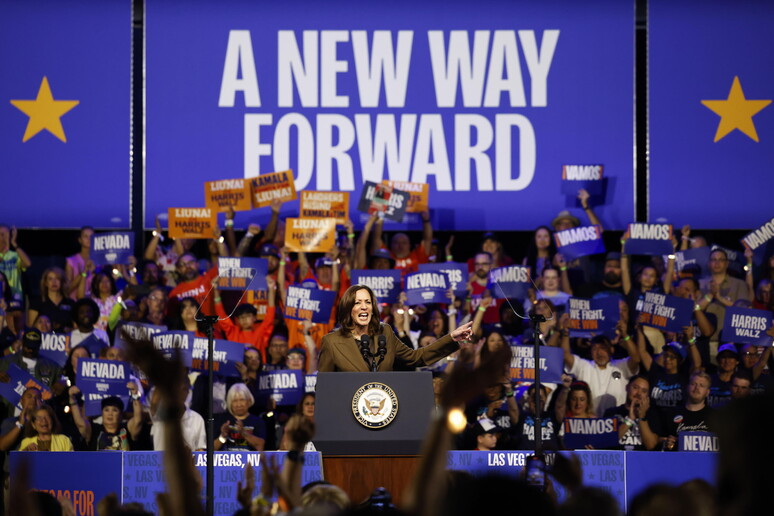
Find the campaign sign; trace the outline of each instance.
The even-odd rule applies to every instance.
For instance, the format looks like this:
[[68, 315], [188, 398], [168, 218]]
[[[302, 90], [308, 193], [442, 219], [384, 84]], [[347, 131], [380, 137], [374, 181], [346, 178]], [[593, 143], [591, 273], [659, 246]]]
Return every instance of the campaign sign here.
[[225, 290], [243, 291], [249, 287], [252, 290], [267, 290], [266, 276], [268, 269], [268, 261], [264, 258], [242, 258], [220, 257], [218, 260], [218, 289]]
[[[510, 371], [511, 379], [515, 381], [535, 381], [535, 369], [534, 346], [528, 345], [511, 345], [512, 354], [510, 366]], [[541, 346], [540, 351], [540, 356], [541, 382], [548, 383], [561, 383], [564, 360], [563, 350], [559, 348]]]
[[166, 359], [171, 359], [177, 355], [180, 359], [184, 366], [190, 368], [192, 365], [192, 357], [193, 341], [195, 337], [195, 333], [186, 331], [170, 331], [168, 332], [161, 332], [157, 333], [152, 336], [152, 343], [157, 350], [161, 351]]
[[226, 179], [214, 181], [209, 181], [204, 183], [205, 197], [205, 207], [213, 209], [218, 212], [226, 212], [232, 209], [235, 211], [247, 211], [252, 209], [250, 184], [248, 180], [241, 179]]
[[[266, 452], [233, 451], [229, 452], [214, 452], [214, 490], [216, 498], [213, 508], [213, 516], [232, 516], [242, 508], [237, 499], [237, 481], [244, 481], [245, 467], [250, 465], [255, 473], [255, 487], [249, 498], [257, 496], [261, 493], [262, 470], [265, 460], [274, 462], [281, 471], [287, 452], [270, 451]], [[103, 453], [91, 453], [92, 456], [118, 456], [123, 458], [123, 464], [99, 471], [115, 471], [117, 478], [122, 479], [121, 489], [114, 489], [114, 492], [122, 493], [122, 503], [133, 502], [143, 504], [146, 510], [153, 511], [157, 506], [156, 495], [169, 489], [164, 479], [163, 462], [163, 451], [140, 451], [111, 454]], [[323, 480], [321, 452], [305, 452], [300, 475], [301, 485]], [[191, 460], [202, 479], [206, 478], [207, 452], [192, 452]], [[204, 506], [205, 489], [202, 485], [202, 506]], [[97, 512], [93, 512], [84, 516], [93, 516]], [[44, 454], [48, 455], [70, 455], [64, 454]], [[64, 471], [58, 468], [57, 472]]]
[[274, 371], [261, 373], [258, 377], [258, 394], [260, 399], [271, 399], [275, 401], [277, 405], [295, 405], [300, 402], [306, 390], [306, 382], [304, 373], [300, 370], [294, 370], [284, 369]]
[[577, 196], [579, 190], [584, 189], [591, 195], [596, 196], [603, 194], [604, 169], [604, 165], [562, 165], [562, 177], [561, 190], [562, 194], [572, 196]]
[[126, 343], [122, 337], [125, 331], [129, 336], [139, 340], [150, 340], [154, 334], [168, 330], [166, 325], [154, 325], [146, 323], [132, 322], [125, 322], [121, 321], [117, 326], [114, 339], [114, 346], [126, 348]]
[[211, 208], [168, 208], [168, 233], [170, 238], [209, 239], [214, 238], [217, 233], [217, 222], [216, 211]]
[[130, 380], [130, 371], [125, 362], [113, 361], [98, 359], [83, 359], [78, 360], [76, 384], [83, 394], [84, 405], [86, 416], [97, 416], [101, 414], [101, 399], [111, 396], [117, 396], [121, 398], [125, 408], [128, 406], [129, 398], [127, 384]]
[[569, 323], [570, 327], [569, 331], [571, 337], [581, 337], [586, 338], [601, 334], [606, 334], [614, 330], [619, 317], [619, 305], [617, 297], [608, 297], [591, 300], [571, 297], [568, 301], [567, 309], [570, 319]]
[[[125, 455], [121, 452], [96, 453], [89, 451], [74, 451], [65, 453], [31, 452], [10, 452], [10, 492], [32, 489], [44, 492], [69, 501], [72, 509], [58, 513], [45, 511], [46, 514], [68, 514], [74, 516], [97, 516], [101, 511], [97, 508], [100, 501], [110, 494], [122, 493], [122, 486], [124, 482], [122, 465]], [[28, 467], [28, 478], [13, 473], [19, 470], [25, 462]], [[162, 481], [159, 492], [163, 492], [166, 488]], [[162, 452], [150, 452], [158, 454], [160, 460]], [[35, 511], [27, 514], [42, 514]], [[152, 505], [145, 505], [148, 510]], [[150, 496], [156, 496], [154, 491]]]
[[509, 266], [501, 267], [490, 271], [488, 288], [494, 298], [522, 299], [526, 298], [528, 289], [532, 286], [530, 279], [530, 267], [515, 265]]
[[252, 199], [253, 208], [258, 208], [269, 206], [275, 202], [287, 202], [297, 199], [297, 196], [292, 169], [284, 171], [259, 175], [251, 179]]
[[600, 227], [596, 225], [592, 225], [573, 228], [556, 232], [554, 236], [557, 248], [557, 252], [561, 254], [567, 261], [571, 261], [582, 256], [604, 253], [606, 251], [602, 237], [602, 232]]
[[331, 218], [287, 218], [285, 229], [285, 245], [290, 252], [326, 252], [331, 251], [336, 244], [336, 220]]
[[421, 272], [428, 271], [444, 273], [447, 277], [448, 285], [454, 292], [455, 296], [460, 297], [467, 297], [468, 268], [466, 263], [447, 262], [441, 263], [433, 263], [419, 264], [418, 269]]
[[100, 355], [103, 348], [109, 347], [109, 344], [100, 339], [96, 335], [92, 334], [86, 338], [79, 343], [77, 347], [83, 347], [87, 349], [91, 357], [95, 359], [99, 358]]
[[405, 276], [405, 290], [407, 297], [407, 304], [414, 305], [433, 303], [449, 303], [450, 301], [447, 295], [449, 285], [446, 274], [439, 272], [416, 272]]
[[44, 401], [51, 399], [52, 394], [49, 388], [34, 378], [31, 374], [14, 364], [10, 364], [6, 372], [10, 378], [10, 382], [0, 382], [0, 395], [5, 399], [13, 406], [20, 409], [22, 408], [20, 404], [22, 395], [28, 387], [34, 387], [40, 390]]
[[678, 451], [689, 452], [719, 452], [718, 438], [715, 434], [708, 432], [698, 432], [680, 432], [678, 436]]
[[408, 204], [409, 198], [409, 194], [384, 184], [377, 184], [370, 181], [366, 181], [363, 185], [360, 199], [358, 205], [358, 210], [362, 212], [370, 214], [376, 212], [383, 213], [384, 218], [398, 222], [403, 220]]
[[310, 320], [315, 323], [320, 323], [324, 324], [330, 322], [331, 315], [335, 301], [337, 296], [336, 292], [297, 286], [288, 286], [287, 291], [285, 311], [284, 315], [287, 318], [298, 320]]
[[742, 238], [742, 242], [745, 247], [753, 251], [753, 260], [756, 265], [761, 265], [766, 258], [772, 254], [771, 251], [774, 246], [774, 217]]
[[[215, 339], [213, 345], [213, 371], [222, 376], [239, 377], [240, 375], [234, 363], [243, 361], [244, 356], [245, 344], [219, 339]], [[201, 337], [194, 337], [192, 352], [192, 369], [203, 371], [207, 371], [208, 365], [208, 339]]]
[[591, 445], [595, 449], [600, 449], [617, 448], [619, 439], [618, 430], [618, 422], [616, 418], [576, 418], [568, 417], [563, 420], [564, 430], [564, 447], [567, 449], [585, 449], [587, 445]]
[[673, 233], [671, 224], [630, 223], [624, 236], [625, 240], [623, 251], [625, 254], [636, 255], [650, 255], [659, 256], [665, 254], [671, 254], [675, 251], [672, 241]]
[[95, 265], [127, 264], [129, 257], [133, 255], [134, 249], [134, 234], [130, 232], [114, 232], [112, 233], [96, 233], [92, 235], [90, 256]]
[[396, 303], [402, 289], [401, 280], [401, 272], [395, 269], [385, 270], [361, 270], [351, 270], [351, 284], [354, 285], [358, 284], [368, 286], [374, 293], [379, 303]]
[[765, 333], [772, 325], [772, 312], [763, 310], [751, 309], [736, 307], [726, 307], [722, 335], [723, 342], [730, 342], [746, 344], [754, 344], [760, 346], [772, 346], [772, 338]]
[[302, 191], [300, 198], [299, 218], [335, 218], [336, 224], [343, 225], [349, 218], [349, 192]]
[[305, 393], [314, 393], [316, 390], [317, 376], [316, 372], [312, 374], [305, 375]]
[[245, 293], [244, 302], [253, 305], [257, 311], [256, 319], [262, 322], [266, 315], [268, 307], [268, 291], [254, 291], [250, 290]]
[[[682, 251], [675, 252], [675, 269], [679, 272], [692, 269], [697, 270], [700, 276], [705, 276], [709, 274], [709, 264], [710, 248], [705, 246], [703, 247], [693, 248]], [[666, 262], [668, 255], [662, 256]]]
[[58, 333], [41, 333], [41, 340], [40, 355], [52, 360], [63, 367], [66, 362], [67, 356], [70, 350], [69, 343], [69, 335]]
[[406, 192], [409, 196], [406, 209], [406, 213], [421, 213], [429, 210], [429, 185], [426, 183], [417, 183], [404, 181], [384, 180], [381, 183], [389, 186], [395, 190]]
[[679, 332], [683, 331], [683, 327], [690, 325], [691, 321], [694, 304], [692, 300], [651, 292], [646, 292], [643, 298], [639, 299], [634, 309], [640, 313], [639, 323], [660, 329], [663, 331], [675, 332]]

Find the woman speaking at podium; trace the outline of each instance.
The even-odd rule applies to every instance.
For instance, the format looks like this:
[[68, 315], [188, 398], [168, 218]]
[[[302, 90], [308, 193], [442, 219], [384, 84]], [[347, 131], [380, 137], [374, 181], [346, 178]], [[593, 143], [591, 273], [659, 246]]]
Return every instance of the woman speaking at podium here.
[[375, 295], [369, 287], [362, 285], [353, 285], [343, 294], [338, 307], [338, 328], [322, 338], [318, 370], [322, 372], [347, 372], [392, 371], [394, 362], [399, 361], [411, 367], [416, 367], [430, 365], [459, 349], [459, 343], [471, 337], [472, 322], [463, 325], [427, 346], [416, 350], [411, 349], [398, 339], [389, 325], [381, 323]]

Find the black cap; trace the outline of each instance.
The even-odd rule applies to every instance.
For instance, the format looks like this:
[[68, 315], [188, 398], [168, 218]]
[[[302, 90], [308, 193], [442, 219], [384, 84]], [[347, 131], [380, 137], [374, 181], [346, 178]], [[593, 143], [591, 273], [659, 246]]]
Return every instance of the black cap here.
[[35, 328], [27, 330], [24, 334], [23, 339], [23, 346], [35, 350], [39, 350], [42, 343], [42, 339], [41, 332]]

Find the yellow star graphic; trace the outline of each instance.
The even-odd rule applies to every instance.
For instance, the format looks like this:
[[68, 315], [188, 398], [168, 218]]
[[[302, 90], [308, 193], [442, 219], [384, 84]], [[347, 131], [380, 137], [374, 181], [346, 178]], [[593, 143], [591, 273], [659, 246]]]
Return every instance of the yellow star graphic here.
[[76, 100], [54, 100], [51, 91], [47, 78], [43, 76], [36, 100], [10, 100], [11, 104], [30, 117], [23, 138], [24, 143], [43, 130], [47, 130], [63, 142], [67, 142], [60, 118], [74, 107], [80, 103]]
[[746, 100], [738, 76], [735, 76], [727, 100], [701, 100], [702, 104], [721, 117], [715, 136], [714, 142], [717, 142], [735, 129], [739, 130], [757, 143], [759, 140], [752, 117], [771, 103], [771, 100]]

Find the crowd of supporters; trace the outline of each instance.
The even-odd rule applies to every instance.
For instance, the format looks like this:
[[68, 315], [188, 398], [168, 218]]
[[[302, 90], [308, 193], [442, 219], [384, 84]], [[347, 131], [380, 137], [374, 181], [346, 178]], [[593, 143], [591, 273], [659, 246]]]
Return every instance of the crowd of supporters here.
[[[242, 236], [234, 231], [234, 211], [227, 213], [223, 235], [203, 246], [191, 240], [165, 238], [159, 224], [143, 254], [123, 265], [96, 267], [90, 257], [91, 227], [82, 227], [78, 239], [80, 251], [30, 281], [40, 286], [34, 293], [22, 291], [22, 277], [32, 264], [12, 226], [0, 224], [0, 335], [5, 355], [0, 361], [0, 381], [10, 381], [6, 370], [14, 363], [51, 390], [52, 397], [44, 402], [38, 389], [30, 388], [22, 395], [21, 409], [4, 402], [5, 417], [0, 428], [1, 450], [164, 450], [170, 412], [162, 391], [144, 374], [127, 381], [128, 407], [117, 397], [104, 398], [100, 417], [86, 417], [77, 379], [79, 358], [94, 357], [94, 351], [78, 344], [93, 336], [104, 342], [98, 358], [124, 361], [127, 353], [116, 337], [123, 323], [142, 322], [206, 336], [198, 313], [217, 313], [221, 318], [214, 328], [215, 338], [245, 344], [239, 377], [215, 377], [216, 450], [288, 450], [295, 444], [286, 427], [294, 414], [313, 423], [315, 395], [309, 392], [297, 406], [283, 406], [257, 397], [257, 379], [263, 371], [295, 368], [314, 375], [322, 337], [335, 327], [335, 308], [326, 325], [283, 317], [287, 286], [297, 284], [342, 293], [351, 285], [350, 272], [357, 269], [398, 269], [403, 275], [417, 271], [419, 264], [450, 261], [468, 263], [467, 296], [450, 295], [448, 304], [407, 306], [403, 294], [397, 304], [380, 306], [381, 317], [408, 348], [424, 347], [462, 324], [473, 321], [474, 338], [453, 355], [431, 366], [439, 393], [464, 356], [473, 356], [476, 364], [499, 360], [484, 379], [480, 395], [464, 400], [467, 427], [453, 441], [458, 449], [533, 450], [536, 412], [542, 413], [541, 436], [546, 449], [563, 449], [562, 423], [565, 418], [613, 417], [619, 421], [619, 450], [673, 450], [681, 431], [714, 431], [712, 412], [733, 399], [762, 394], [771, 388], [771, 348], [731, 342], [723, 336], [723, 315], [728, 306], [772, 309], [772, 260], [756, 275], [748, 252], [746, 267], [735, 268], [727, 251], [684, 228], [673, 242], [675, 250], [710, 246], [709, 270], [676, 270], [673, 258], [629, 256], [618, 251], [569, 261], [557, 252], [552, 233], [582, 224], [571, 212], [562, 212], [548, 225], [540, 225], [521, 254], [508, 257], [502, 245], [508, 234], [484, 233], [477, 249], [455, 248], [453, 236], [446, 243], [435, 240], [428, 213], [422, 213], [422, 235], [395, 233], [386, 238], [383, 219], [374, 213], [357, 234], [349, 221], [331, 253], [314, 257], [286, 251], [279, 203], [274, 205], [265, 228], [253, 223]], [[535, 388], [510, 379], [509, 356], [499, 352], [513, 345], [534, 344], [535, 340], [563, 351], [564, 381]], [[188, 450], [205, 450], [206, 373], [190, 371], [173, 386], [164, 386], [186, 408], [174, 414]], [[566, 305], [570, 296], [591, 299], [610, 297], [619, 301], [619, 320], [614, 334], [571, 339]], [[639, 323], [638, 303], [650, 291], [691, 299], [694, 305], [693, 321], [679, 333], [668, 333]], [[242, 294], [218, 290], [217, 258], [226, 256], [267, 258], [267, 291]], [[533, 286], [525, 299], [504, 300], [490, 291], [489, 272], [514, 263], [531, 267]], [[68, 358], [63, 367], [39, 354], [42, 333], [69, 334]], [[583, 191], [579, 197], [587, 222], [601, 226]], [[528, 317], [533, 312], [547, 318], [534, 329]], [[302, 444], [305, 449], [315, 449], [308, 438]]]

